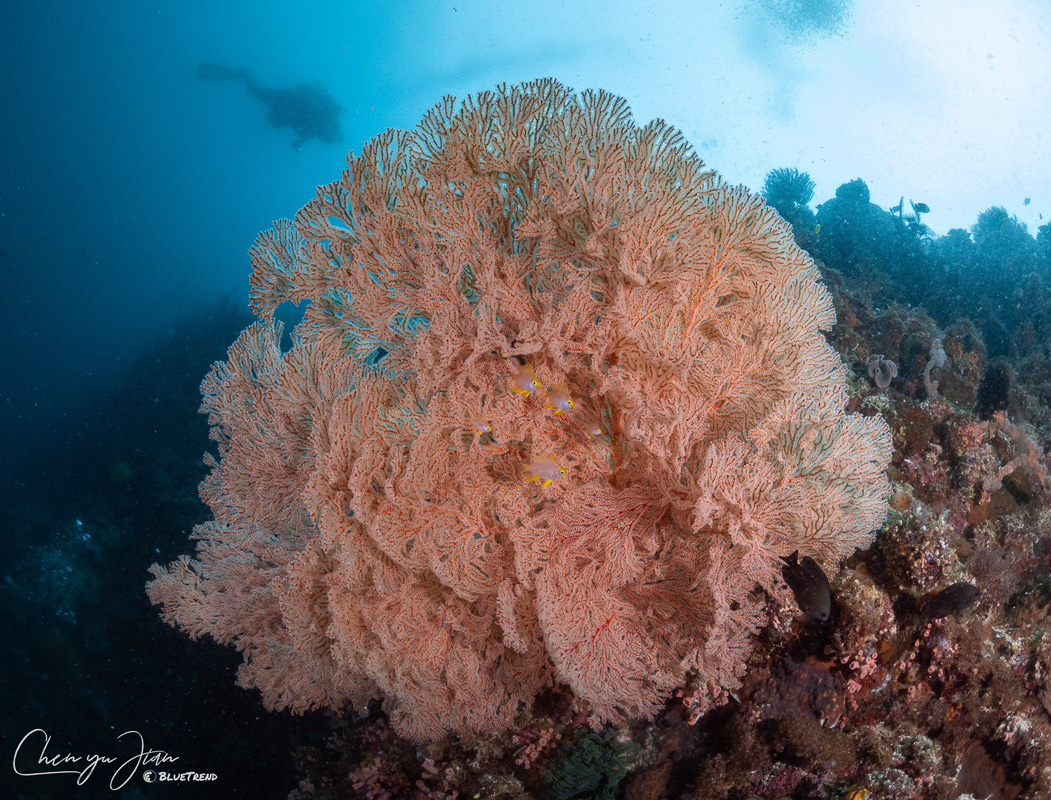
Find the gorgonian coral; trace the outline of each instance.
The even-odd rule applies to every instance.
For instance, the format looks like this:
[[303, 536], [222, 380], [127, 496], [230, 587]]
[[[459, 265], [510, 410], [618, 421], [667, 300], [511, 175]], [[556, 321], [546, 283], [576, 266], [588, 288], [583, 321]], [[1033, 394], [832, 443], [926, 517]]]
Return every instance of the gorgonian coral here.
[[[155, 569], [148, 593], [167, 619], [194, 635], [209, 634], [244, 651], [239, 683], [260, 689], [267, 707], [300, 710], [382, 697], [396, 727], [412, 737], [503, 728], [546, 684], [563, 684], [601, 720], [650, 715], [692, 671], [713, 685], [735, 686], [761, 616], [756, 588], [780, 593], [780, 556], [797, 551], [829, 566], [868, 540], [885, 513], [890, 436], [883, 420], [845, 414], [845, 368], [820, 333], [835, 323], [830, 297], [785, 223], [757, 197], [719, 182], [673, 128], [658, 120], [637, 128], [624, 101], [604, 92], [575, 93], [551, 79], [439, 103], [412, 132], [389, 131], [375, 139], [296, 216], [262, 235], [253, 250], [253, 305], [258, 317], [204, 382], [204, 403], [220, 453], [201, 489], [215, 519], [196, 528], [197, 554]], [[308, 303], [286, 352], [272, 314], [285, 301]]]
[[802, 208], [808, 205], [813, 198], [815, 185], [808, 173], [792, 168], [779, 168], [770, 171], [766, 176], [762, 193], [767, 202], [788, 219]]

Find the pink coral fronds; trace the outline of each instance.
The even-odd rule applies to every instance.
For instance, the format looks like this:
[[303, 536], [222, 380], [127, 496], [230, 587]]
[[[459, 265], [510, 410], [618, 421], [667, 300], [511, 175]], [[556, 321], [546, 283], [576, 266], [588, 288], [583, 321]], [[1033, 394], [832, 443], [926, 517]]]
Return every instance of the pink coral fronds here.
[[[779, 557], [797, 550], [830, 567], [868, 541], [886, 512], [891, 435], [882, 419], [845, 413], [846, 370], [821, 333], [835, 324], [831, 300], [811, 259], [795, 245], [788, 225], [748, 190], [724, 185], [666, 122], [636, 126], [625, 101], [605, 92], [574, 93], [554, 80], [542, 80], [437, 104], [412, 132], [389, 131], [375, 139], [293, 219], [262, 235], [253, 249], [252, 304], [261, 321], [247, 329], [204, 383], [205, 405], [219, 451], [201, 491], [215, 518], [197, 529], [197, 556], [155, 569], [149, 593], [171, 623], [236, 645], [245, 655], [239, 683], [259, 689], [269, 708], [339, 707], [381, 696], [397, 730], [412, 737], [504, 729], [545, 685], [564, 684], [603, 721], [653, 714], [690, 673], [723, 690], [736, 687], [762, 614], [753, 589], [781, 592]], [[309, 303], [286, 353], [271, 317], [288, 301]]]

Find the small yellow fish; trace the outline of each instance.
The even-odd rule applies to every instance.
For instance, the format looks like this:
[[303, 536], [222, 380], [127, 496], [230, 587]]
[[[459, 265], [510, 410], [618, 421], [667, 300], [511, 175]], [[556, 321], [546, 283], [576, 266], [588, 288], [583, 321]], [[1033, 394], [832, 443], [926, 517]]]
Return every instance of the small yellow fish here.
[[475, 432], [481, 435], [492, 435], [492, 427], [488, 420], [480, 416], [473, 416], [470, 421], [471, 425]]
[[555, 481], [567, 474], [567, 470], [562, 467], [552, 456], [533, 457], [523, 469], [527, 482], [540, 482], [543, 489], [551, 486]]
[[589, 422], [585, 424], [584, 429], [588, 436], [594, 438], [598, 438], [604, 436], [606, 432], [600, 424], [593, 422]]
[[552, 388], [548, 393], [544, 407], [545, 409], [554, 410], [555, 415], [570, 411], [575, 407], [575, 403], [572, 398], [567, 387], [560, 385]]
[[574, 420], [577, 424], [578, 428], [587, 436], [592, 439], [597, 439], [607, 435], [607, 429], [602, 423], [600, 415], [587, 408], [581, 408], [579, 413], [574, 414]]
[[533, 395], [540, 387], [539, 381], [532, 366], [528, 364], [524, 364], [521, 368], [512, 381], [512, 391], [516, 394], [526, 397]]

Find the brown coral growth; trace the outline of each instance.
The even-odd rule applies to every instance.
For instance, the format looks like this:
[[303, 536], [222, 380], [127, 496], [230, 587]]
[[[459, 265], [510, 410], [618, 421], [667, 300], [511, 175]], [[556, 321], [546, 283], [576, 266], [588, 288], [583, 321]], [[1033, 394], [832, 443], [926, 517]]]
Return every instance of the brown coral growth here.
[[[204, 381], [204, 405], [220, 452], [201, 491], [215, 518], [197, 528], [197, 555], [155, 569], [148, 593], [167, 621], [242, 649], [241, 685], [260, 689], [267, 707], [301, 710], [383, 697], [394, 725], [413, 738], [505, 728], [543, 686], [561, 682], [602, 721], [652, 714], [692, 670], [715, 685], [736, 686], [761, 614], [753, 590], [779, 591], [780, 556], [797, 550], [829, 566], [868, 541], [885, 514], [890, 435], [881, 419], [845, 414], [845, 369], [821, 334], [835, 323], [831, 299], [783, 220], [743, 188], [725, 186], [663, 120], [636, 127], [625, 101], [602, 91], [576, 94], [551, 79], [439, 103], [412, 132], [389, 131], [375, 139], [294, 218], [263, 234], [252, 251], [254, 323]], [[290, 350], [283, 353], [273, 311], [285, 301], [309, 303]]]

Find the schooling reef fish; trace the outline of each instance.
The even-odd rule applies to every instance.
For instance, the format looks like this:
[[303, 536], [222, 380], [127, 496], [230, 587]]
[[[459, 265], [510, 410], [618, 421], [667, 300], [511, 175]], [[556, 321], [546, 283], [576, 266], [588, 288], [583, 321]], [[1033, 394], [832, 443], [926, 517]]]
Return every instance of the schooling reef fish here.
[[534, 457], [524, 467], [523, 472], [527, 482], [540, 482], [543, 489], [550, 486], [557, 480], [564, 476], [568, 472], [553, 457], [545, 455]]
[[552, 388], [548, 393], [544, 407], [549, 410], [553, 410], [556, 415], [572, 410], [575, 406], [575, 403], [571, 396], [567, 387], [561, 385]]
[[532, 366], [528, 364], [524, 364], [512, 380], [512, 392], [518, 395], [525, 397], [531, 396], [539, 390], [540, 386], [539, 380]]

